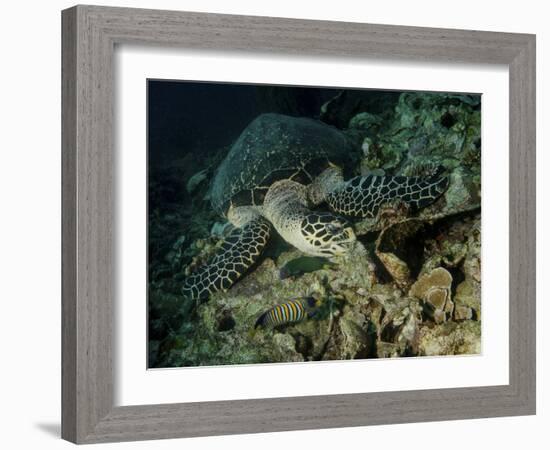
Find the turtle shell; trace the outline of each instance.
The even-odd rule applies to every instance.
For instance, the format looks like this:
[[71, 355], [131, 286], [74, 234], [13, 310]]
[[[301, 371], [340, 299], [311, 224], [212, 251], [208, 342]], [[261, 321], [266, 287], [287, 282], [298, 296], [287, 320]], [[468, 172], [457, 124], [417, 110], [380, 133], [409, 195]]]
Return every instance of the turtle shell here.
[[213, 180], [211, 191], [211, 200], [213, 208], [221, 214], [225, 214], [231, 203], [235, 206], [254, 205], [261, 205], [266, 192], [273, 182], [284, 179], [291, 179], [306, 184], [327, 167], [329, 161], [336, 164], [347, 166], [353, 162], [357, 156], [352, 143], [343, 132], [336, 128], [313, 119], [292, 117], [279, 114], [270, 113], [260, 115], [247, 126], [233, 145], [225, 159], [220, 165]]

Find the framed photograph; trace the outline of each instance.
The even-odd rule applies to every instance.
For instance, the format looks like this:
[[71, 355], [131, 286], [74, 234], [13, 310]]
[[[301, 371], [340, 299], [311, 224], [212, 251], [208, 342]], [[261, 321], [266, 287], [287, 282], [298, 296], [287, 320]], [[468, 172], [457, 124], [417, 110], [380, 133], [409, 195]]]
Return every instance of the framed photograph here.
[[534, 35], [87, 6], [76, 6], [62, 12], [63, 36], [63, 299], [62, 436], [70, 442], [85, 443], [200, 436], [535, 414], [535, 43]]

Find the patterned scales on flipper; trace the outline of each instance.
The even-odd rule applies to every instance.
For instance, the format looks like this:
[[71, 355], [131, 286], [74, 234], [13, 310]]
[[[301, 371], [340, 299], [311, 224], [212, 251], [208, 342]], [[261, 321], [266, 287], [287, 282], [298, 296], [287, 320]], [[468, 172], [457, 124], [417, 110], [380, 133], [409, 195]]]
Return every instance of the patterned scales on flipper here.
[[182, 289], [183, 296], [194, 299], [204, 299], [215, 292], [228, 289], [238, 279], [255, 263], [262, 252], [269, 238], [271, 227], [268, 221], [259, 216], [241, 228], [236, 228], [224, 241], [221, 247], [208, 263], [203, 266], [196, 272], [187, 278]]
[[429, 178], [393, 176], [378, 176], [356, 177], [345, 182], [340, 188], [328, 193], [326, 199], [332, 210], [341, 214], [352, 217], [373, 218], [377, 216], [380, 206], [399, 199], [415, 210], [423, 208], [431, 204], [446, 191], [450, 180], [445, 176], [435, 175]]

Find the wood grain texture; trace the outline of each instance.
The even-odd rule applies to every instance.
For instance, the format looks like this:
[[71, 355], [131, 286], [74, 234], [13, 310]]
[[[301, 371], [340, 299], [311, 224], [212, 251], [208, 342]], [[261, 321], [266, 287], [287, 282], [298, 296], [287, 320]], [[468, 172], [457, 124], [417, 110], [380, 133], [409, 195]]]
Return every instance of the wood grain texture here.
[[76, 365], [77, 355], [76, 314], [77, 302], [76, 279], [76, 212], [77, 208], [76, 199], [76, 83], [76, 63], [77, 59], [76, 46], [76, 10], [72, 9], [63, 14], [62, 21], [62, 129], [62, 285], [62, 436], [72, 441], [76, 441]]
[[535, 308], [536, 302], [536, 144], [535, 39], [533, 38], [519, 53], [509, 65], [510, 79], [510, 137], [510, 220], [509, 224], [510, 240], [510, 278], [509, 282], [510, 332], [510, 384], [518, 390], [517, 396], [525, 402], [524, 407], [535, 409], [536, 399], [536, 347], [535, 343], [536, 331]]
[[[63, 12], [62, 28], [63, 136], [63, 296], [62, 300], [63, 394], [62, 436], [76, 443], [86, 443], [290, 430], [530, 414], [535, 412], [535, 39], [533, 35], [320, 21], [84, 6], [78, 6]], [[506, 64], [510, 72], [510, 383], [505, 386], [301, 397], [160, 405], [113, 407], [113, 375], [112, 360], [114, 297], [113, 224], [115, 200], [114, 194], [113, 163], [116, 157], [113, 134], [113, 54], [115, 44], [121, 43], [179, 47], [204, 51], [215, 50], [340, 58], [377, 58], [419, 61]]]

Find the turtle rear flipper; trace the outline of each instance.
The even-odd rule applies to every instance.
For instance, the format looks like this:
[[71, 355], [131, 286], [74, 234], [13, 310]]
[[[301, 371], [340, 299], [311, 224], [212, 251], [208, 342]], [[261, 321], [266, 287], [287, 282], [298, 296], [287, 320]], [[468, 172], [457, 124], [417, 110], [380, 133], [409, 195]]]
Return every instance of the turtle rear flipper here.
[[433, 203], [447, 190], [449, 183], [449, 178], [438, 174], [428, 178], [423, 177], [379, 176], [355, 177], [344, 183], [337, 189], [327, 194], [326, 200], [333, 211], [350, 217], [375, 218], [382, 205], [398, 200], [402, 201], [415, 210], [423, 208]]
[[271, 229], [270, 223], [262, 217], [258, 217], [246, 223], [242, 228], [237, 228], [226, 238], [218, 252], [203, 266], [195, 273], [191, 275], [186, 279], [182, 288], [183, 295], [192, 299], [205, 299], [215, 292], [229, 289], [258, 259], [268, 241]]

